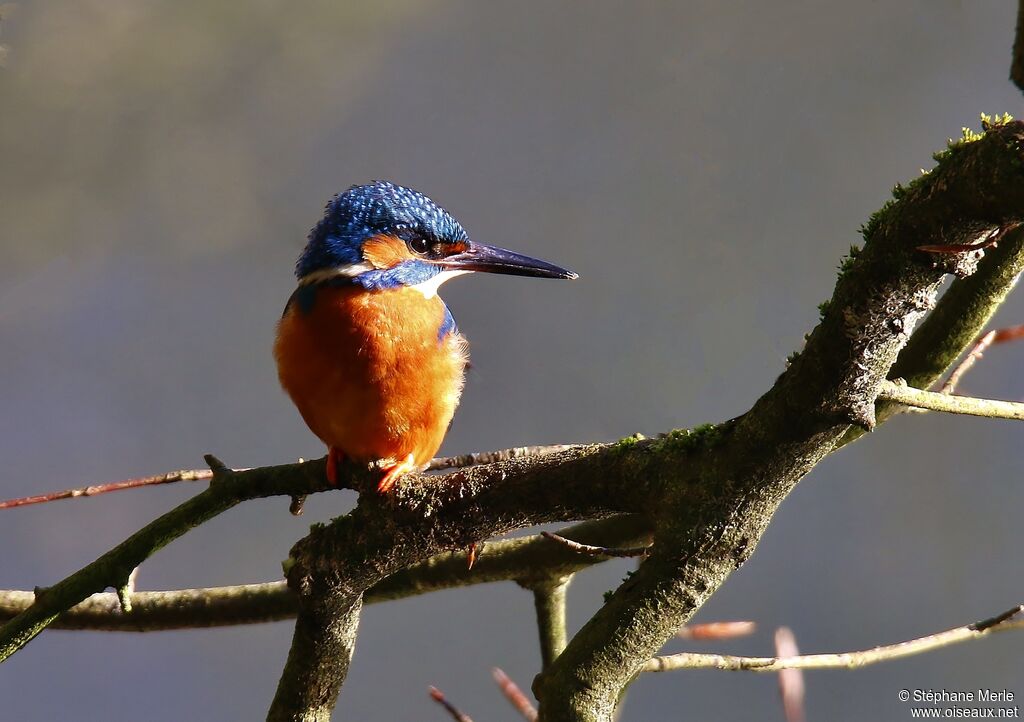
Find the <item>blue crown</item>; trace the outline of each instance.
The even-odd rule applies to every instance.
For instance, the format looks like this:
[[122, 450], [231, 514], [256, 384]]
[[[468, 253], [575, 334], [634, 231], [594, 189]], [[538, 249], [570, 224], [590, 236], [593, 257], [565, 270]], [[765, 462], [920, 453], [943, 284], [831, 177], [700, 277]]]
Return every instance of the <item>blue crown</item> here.
[[387, 234], [407, 240], [418, 237], [445, 242], [456, 242], [468, 240], [468, 234], [451, 215], [425, 195], [409, 188], [385, 181], [374, 181], [365, 185], [356, 185], [337, 195], [327, 204], [324, 216], [310, 232], [307, 244], [296, 265], [296, 275], [301, 278], [315, 271], [363, 262], [362, 247], [365, 241], [376, 235]]

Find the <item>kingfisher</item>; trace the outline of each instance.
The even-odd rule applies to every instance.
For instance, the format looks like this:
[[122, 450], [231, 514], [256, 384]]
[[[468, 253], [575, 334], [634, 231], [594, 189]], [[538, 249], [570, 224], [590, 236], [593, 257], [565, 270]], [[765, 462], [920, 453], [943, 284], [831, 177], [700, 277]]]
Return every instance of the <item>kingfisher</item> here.
[[424, 469], [441, 445], [461, 396], [469, 348], [437, 290], [446, 281], [461, 274], [484, 272], [546, 278], [575, 279], [577, 274], [550, 263], [472, 240], [452, 215], [418, 191], [386, 181], [353, 186], [329, 200], [323, 217], [311, 231], [295, 270], [299, 285], [290, 297], [278, 326], [274, 350], [280, 382], [310, 429], [328, 448], [326, 472], [329, 483], [338, 484], [338, 464], [345, 459], [375, 465], [385, 473], [378, 483], [378, 492], [386, 494], [403, 474]]

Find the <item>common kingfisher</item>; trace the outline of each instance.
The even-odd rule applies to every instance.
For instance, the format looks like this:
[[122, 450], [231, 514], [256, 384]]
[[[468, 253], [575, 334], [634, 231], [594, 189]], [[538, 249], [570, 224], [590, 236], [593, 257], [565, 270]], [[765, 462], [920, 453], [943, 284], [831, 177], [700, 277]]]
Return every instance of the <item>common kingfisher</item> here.
[[337, 485], [338, 463], [345, 458], [376, 465], [385, 472], [377, 491], [388, 492], [402, 474], [424, 469], [440, 447], [460, 398], [469, 349], [449, 310], [437, 294], [440, 285], [452, 277], [476, 271], [536, 277], [574, 279], [577, 274], [544, 261], [473, 241], [454, 217], [422, 193], [390, 182], [379, 181], [352, 187], [331, 199], [295, 266], [299, 285], [290, 298], [278, 327], [274, 350], [280, 381], [312, 432], [328, 446], [327, 478]]

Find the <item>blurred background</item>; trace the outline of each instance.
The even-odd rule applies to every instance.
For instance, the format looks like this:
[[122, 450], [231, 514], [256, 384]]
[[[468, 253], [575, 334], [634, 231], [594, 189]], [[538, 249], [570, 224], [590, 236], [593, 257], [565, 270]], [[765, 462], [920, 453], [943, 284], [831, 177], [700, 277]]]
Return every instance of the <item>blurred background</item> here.
[[[4, 498], [200, 465], [206, 451], [237, 467], [273, 464], [324, 453], [279, 388], [270, 351], [276, 321], [293, 286], [292, 265], [327, 199], [351, 184], [384, 177], [421, 189], [455, 214], [474, 237], [573, 267], [582, 279], [571, 284], [502, 277], [459, 278], [443, 294], [471, 343], [474, 367], [443, 454], [539, 443], [603, 440], [726, 419], [742, 412], [771, 384], [831, 293], [837, 263], [892, 186], [932, 166], [930, 155], [983, 111], [1022, 114], [1022, 96], [1007, 80], [1015, 10], [1012, 2], [702, 2], [476, 3], [465, 0], [381, 3], [68, 0], [18, 3], [0, 35], [8, 50], [0, 76], [0, 488]], [[773, 627], [789, 624], [805, 652], [848, 650], [904, 639], [983, 618], [1021, 602], [1021, 428], [1010, 423], [924, 415], [900, 418], [820, 465], [784, 505], [756, 553], [701, 612], [697, 620], [752, 619], [761, 624], [757, 636], [707, 649], [769, 655]], [[147, 634], [47, 632], [0, 669], [2, 717], [15, 720], [262, 720], [287, 652], [291, 624]], [[498, 665], [527, 689], [539, 663], [530, 595], [509, 582], [368, 607], [336, 719], [445, 720], [425, 691], [436, 684], [477, 720], [517, 720], [489, 678]], [[0, 587], [29, 588], [56, 582], [197, 490], [181, 485], [2, 512]], [[289, 516], [285, 499], [248, 503], [177, 541], [141, 567], [139, 588], [160, 589], [271, 580], [308, 524], [344, 512], [353, 497], [338, 492], [312, 498], [302, 518]], [[909, 719], [899, 689], [1010, 689], [1020, 700], [1023, 637], [1006, 635], [856, 672], [808, 672], [807, 714], [811, 720]], [[645, 676], [630, 689], [624, 720], [782, 719], [774, 677], [709, 671]], [[964, 393], [1022, 399], [1021, 347], [993, 350], [962, 386]], [[571, 625], [580, 626], [631, 565], [621, 561], [578, 575], [571, 591]], [[1002, 309], [1002, 324], [1024, 322], [1024, 294]]]

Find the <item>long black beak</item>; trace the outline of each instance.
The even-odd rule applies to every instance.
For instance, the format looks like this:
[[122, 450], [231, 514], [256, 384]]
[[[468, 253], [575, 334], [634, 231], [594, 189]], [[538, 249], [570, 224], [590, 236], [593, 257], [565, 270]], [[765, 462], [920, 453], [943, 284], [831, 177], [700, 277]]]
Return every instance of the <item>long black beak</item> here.
[[438, 265], [454, 270], [475, 271], [544, 278], [573, 279], [578, 278], [578, 274], [547, 262], [497, 247], [471, 242], [467, 250], [437, 261]]

